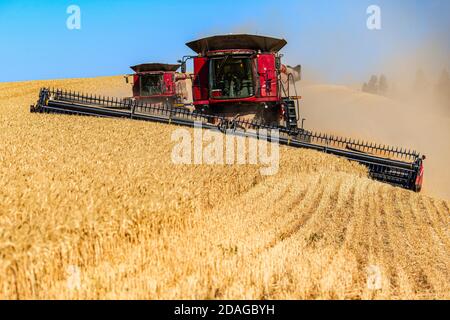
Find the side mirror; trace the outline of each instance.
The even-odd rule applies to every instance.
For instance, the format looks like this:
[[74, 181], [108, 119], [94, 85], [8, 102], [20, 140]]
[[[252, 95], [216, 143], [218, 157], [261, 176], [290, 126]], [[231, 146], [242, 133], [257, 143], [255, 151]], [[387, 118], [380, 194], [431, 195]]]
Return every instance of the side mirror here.
[[125, 82], [128, 84], [132, 84], [133, 86], [134, 82], [134, 75], [125, 75], [124, 78], [125, 78]]
[[181, 73], [186, 73], [186, 61], [184, 61], [184, 59], [182, 60], [178, 60], [177, 63], [181, 64]]

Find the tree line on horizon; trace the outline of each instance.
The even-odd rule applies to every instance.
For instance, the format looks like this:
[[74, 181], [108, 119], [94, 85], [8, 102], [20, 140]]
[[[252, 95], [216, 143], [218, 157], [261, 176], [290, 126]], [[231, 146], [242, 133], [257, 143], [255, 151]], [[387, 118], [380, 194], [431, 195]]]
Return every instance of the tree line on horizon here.
[[[425, 73], [422, 69], [418, 69], [416, 73], [415, 79], [412, 85], [414, 92], [426, 91], [432, 89], [435, 96], [445, 103], [449, 103], [450, 108], [450, 75], [447, 69], [443, 69], [438, 79], [434, 83], [429, 81]], [[363, 92], [386, 96], [393, 92], [395, 87], [393, 83], [389, 83], [385, 74], [378, 75], [372, 75], [369, 80], [362, 85], [362, 90]]]

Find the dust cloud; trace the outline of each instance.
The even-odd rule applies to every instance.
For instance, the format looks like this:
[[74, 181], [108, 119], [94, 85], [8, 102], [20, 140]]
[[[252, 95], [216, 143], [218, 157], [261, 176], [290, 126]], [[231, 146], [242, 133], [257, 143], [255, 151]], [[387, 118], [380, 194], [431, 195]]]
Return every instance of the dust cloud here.
[[[334, 68], [345, 71], [337, 78], [330, 79], [321, 66], [299, 60], [303, 65], [303, 78], [297, 85], [299, 94], [303, 97], [300, 108], [300, 118], [306, 118], [305, 129], [327, 132], [378, 143], [387, 144], [418, 151], [426, 156], [424, 190], [426, 194], [450, 200], [450, 171], [448, 167], [450, 163], [450, 80], [438, 90], [438, 84], [444, 72], [450, 72], [450, 45], [447, 29], [434, 25], [429, 21], [415, 19], [407, 13], [403, 20], [420, 23], [429, 27], [429, 35], [419, 40], [419, 35], [411, 34], [411, 39], [402, 38], [401, 33], [391, 29], [385, 34], [391, 44], [388, 50], [378, 50], [378, 57], [365, 57], [353, 46], [355, 40], [349, 40], [338, 48], [340, 56], [351, 57], [351, 63], [346, 59], [336, 58], [334, 50], [320, 50], [323, 59], [330, 65], [330, 75]], [[382, 75], [386, 76], [389, 88], [384, 96], [362, 92], [362, 85], [373, 75]], [[380, 44], [389, 41], [378, 39]]]
[[414, 102], [390, 98], [362, 92], [356, 89], [339, 85], [309, 85], [303, 86], [299, 84], [299, 89], [303, 98], [300, 109], [301, 118], [306, 118], [305, 127], [308, 129], [337, 134], [367, 141], [393, 145], [417, 151], [427, 156], [425, 163], [425, 172], [424, 193], [445, 199], [450, 199], [450, 171], [447, 167], [450, 163], [450, 116], [442, 112], [442, 106], [434, 102], [431, 98], [422, 97]]

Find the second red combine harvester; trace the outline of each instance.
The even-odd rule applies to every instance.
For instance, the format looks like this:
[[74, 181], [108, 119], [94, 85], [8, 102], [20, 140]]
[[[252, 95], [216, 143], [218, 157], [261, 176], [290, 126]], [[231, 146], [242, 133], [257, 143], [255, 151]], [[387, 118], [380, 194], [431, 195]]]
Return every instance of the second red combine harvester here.
[[130, 75], [125, 76], [126, 82], [132, 84], [132, 89], [133, 97], [127, 99], [144, 103], [158, 104], [163, 104], [171, 107], [176, 106], [184, 106], [188, 99], [187, 83], [188, 75], [176, 71], [180, 68], [180, 64], [146, 63], [130, 67], [135, 73]]
[[[57, 89], [42, 88], [36, 105], [31, 106], [31, 112], [48, 113], [55, 113], [125, 118], [195, 127], [200, 122], [205, 129], [219, 130], [227, 134], [232, 134], [260, 139], [267, 138], [267, 132], [274, 131], [279, 133], [277, 140], [280, 144], [300, 148], [305, 148], [327, 153], [366, 165], [370, 176], [374, 179], [412, 190], [421, 191], [424, 171], [423, 164], [424, 157], [414, 151], [308, 131], [298, 127], [299, 119], [298, 97], [295, 91], [295, 81], [301, 71], [297, 68], [291, 69], [282, 64], [279, 52], [286, 44], [286, 40], [253, 35], [226, 35], [205, 38], [187, 43], [187, 46], [196, 52], [197, 56], [186, 56], [180, 61], [182, 74], [176, 73], [178, 66], [168, 66], [142, 65], [134, 67], [133, 98], [122, 99], [102, 97]], [[192, 91], [194, 108], [176, 108], [178, 96], [175, 87], [178, 80], [187, 80], [192, 78]], [[186, 74], [186, 61], [193, 58], [193, 76]]]

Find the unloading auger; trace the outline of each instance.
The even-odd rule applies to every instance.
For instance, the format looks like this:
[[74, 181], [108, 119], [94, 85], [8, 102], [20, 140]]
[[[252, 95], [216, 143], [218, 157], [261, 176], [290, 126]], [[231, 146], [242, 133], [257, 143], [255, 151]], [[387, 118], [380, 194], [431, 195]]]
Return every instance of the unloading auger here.
[[[370, 175], [373, 179], [418, 192], [421, 191], [424, 171], [423, 164], [425, 157], [414, 151], [339, 137], [325, 134], [311, 132], [295, 126], [283, 126], [279, 124], [268, 124], [264, 121], [260, 121], [228, 117], [195, 110], [175, 108], [169, 104], [165, 105], [146, 103], [136, 100], [113, 98], [56, 89], [41, 88], [37, 103], [31, 106], [31, 112], [38, 113], [49, 113], [103, 117], [110, 118], [122, 118], [172, 124], [193, 127], [200, 122], [204, 129], [219, 130], [225, 133], [256, 138], [266, 137], [270, 139], [271, 135], [266, 133], [277, 129], [279, 133], [279, 143], [290, 147], [311, 149], [341, 157], [365, 165], [368, 169]], [[264, 131], [264, 136], [260, 133]]]

